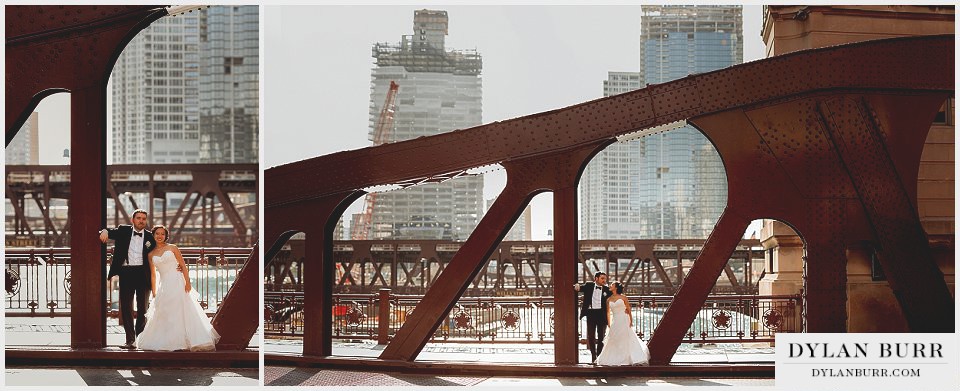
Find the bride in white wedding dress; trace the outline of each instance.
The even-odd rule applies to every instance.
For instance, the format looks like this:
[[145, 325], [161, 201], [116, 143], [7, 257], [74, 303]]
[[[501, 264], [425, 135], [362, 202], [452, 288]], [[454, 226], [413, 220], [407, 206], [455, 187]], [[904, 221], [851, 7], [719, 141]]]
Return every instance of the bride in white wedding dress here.
[[615, 294], [608, 299], [608, 322], [610, 329], [604, 341], [604, 348], [596, 360], [597, 365], [617, 366], [630, 365], [649, 365], [649, 351], [645, 343], [639, 339], [632, 326], [632, 317], [629, 303], [626, 296], [622, 295], [623, 285], [618, 282], [613, 284], [611, 288]]
[[139, 349], [146, 350], [173, 351], [179, 350], [202, 351], [215, 350], [215, 346], [220, 336], [210, 323], [208, 318], [198, 302], [199, 294], [191, 287], [187, 267], [177, 246], [167, 243], [168, 231], [164, 226], [154, 226], [153, 234], [158, 246], [149, 253], [151, 277], [151, 290], [154, 297], [151, 301], [146, 314], [147, 321], [144, 330], [137, 336], [136, 345]]

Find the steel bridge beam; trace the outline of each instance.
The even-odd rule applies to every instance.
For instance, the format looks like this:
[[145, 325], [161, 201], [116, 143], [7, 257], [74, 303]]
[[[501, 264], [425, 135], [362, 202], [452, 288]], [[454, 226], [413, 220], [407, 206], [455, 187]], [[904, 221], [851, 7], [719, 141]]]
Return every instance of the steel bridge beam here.
[[259, 325], [258, 316], [250, 316], [259, 312], [259, 291], [262, 285], [259, 277], [260, 259], [259, 244], [253, 247], [247, 260], [238, 273], [232, 285], [223, 299], [223, 304], [218, 309], [211, 323], [221, 336], [217, 344], [217, 350], [242, 350], [247, 348]]

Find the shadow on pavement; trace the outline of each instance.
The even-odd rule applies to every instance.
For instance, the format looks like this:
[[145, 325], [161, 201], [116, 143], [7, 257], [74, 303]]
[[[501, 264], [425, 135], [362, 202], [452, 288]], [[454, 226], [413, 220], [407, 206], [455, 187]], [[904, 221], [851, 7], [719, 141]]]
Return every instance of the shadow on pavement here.
[[167, 369], [148, 369], [140, 368], [130, 369], [132, 377], [126, 377], [117, 369], [79, 368], [75, 370], [87, 386], [127, 386], [131, 385], [144, 386], [208, 386], [213, 384], [214, 378], [221, 374], [228, 372], [237, 377], [243, 377], [254, 380], [258, 379], [258, 372], [244, 371], [233, 371], [218, 369], [191, 369], [187, 370]]
[[265, 386], [295, 386], [300, 385], [320, 372], [322, 369], [308, 368], [293, 368], [293, 369], [278, 377], [272, 380], [269, 379], [269, 375], [265, 374]]
[[[407, 383], [410, 385], [421, 386], [459, 386], [472, 385], [480, 382], [482, 379], [467, 377], [451, 377], [445, 378], [436, 376], [424, 375], [396, 375], [392, 374], [388, 376], [400, 382]], [[460, 382], [454, 381], [455, 380], [460, 380]]]
[[[363, 371], [327, 370], [315, 368], [291, 368], [283, 373], [288, 368], [270, 367], [266, 371], [265, 386], [272, 386], [423, 386], [460, 386], [476, 384], [487, 378], [472, 377], [423, 375], [411, 374], [383, 373]], [[279, 373], [279, 376], [271, 380], [271, 376]]]
[[75, 370], [87, 386], [127, 386], [131, 385], [128, 380], [121, 375], [118, 370], [110, 370], [86, 368], [79, 368]]
[[619, 377], [592, 377], [590, 378], [557, 378], [561, 385], [566, 386], [660, 386], [669, 385], [692, 386], [732, 386], [729, 384], [694, 378], [641, 378]]

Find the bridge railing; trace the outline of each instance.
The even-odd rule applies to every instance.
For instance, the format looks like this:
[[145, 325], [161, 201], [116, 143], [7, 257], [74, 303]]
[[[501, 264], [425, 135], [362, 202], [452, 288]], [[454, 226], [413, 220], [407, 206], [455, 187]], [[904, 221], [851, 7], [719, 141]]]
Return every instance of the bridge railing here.
[[[553, 296], [527, 297], [465, 297], [460, 299], [433, 336], [432, 342], [531, 343], [550, 343], [554, 341], [553, 322], [554, 308]], [[710, 295], [686, 334], [685, 343], [773, 342], [777, 332], [797, 332], [800, 328], [802, 295]], [[333, 294], [333, 337], [341, 339], [374, 339], [382, 343], [389, 341], [423, 297], [418, 295], [396, 295], [385, 289], [375, 294]], [[302, 312], [303, 292], [265, 292], [264, 328], [266, 337], [301, 337], [304, 331]], [[673, 296], [628, 296], [632, 309], [633, 327], [638, 336], [646, 340], [653, 334]], [[586, 321], [582, 319], [579, 328], [581, 341], [585, 338]]]
[[[31, 248], [27, 249], [7, 248], [5, 252], [6, 297], [5, 316], [70, 316], [71, 262], [69, 248]], [[193, 248], [183, 247], [181, 252], [188, 266], [192, 286], [199, 294], [201, 306], [212, 314], [216, 311], [250, 253], [251, 248]], [[105, 280], [107, 285], [107, 299], [105, 304], [109, 317], [117, 317], [119, 313], [119, 283], [115, 280]], [[106, 258], [107, 269], [112, 259], [112, 246]]]

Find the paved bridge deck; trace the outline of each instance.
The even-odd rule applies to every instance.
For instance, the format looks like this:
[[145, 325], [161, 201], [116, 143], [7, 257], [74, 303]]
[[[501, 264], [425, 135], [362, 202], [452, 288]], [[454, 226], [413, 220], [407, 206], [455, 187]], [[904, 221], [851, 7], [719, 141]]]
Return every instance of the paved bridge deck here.
[[631, 375], [627, 373], [589, 376], [583, 375], [566, 377], [550, 376], [501, 376], [479, 375], [463, 376], [384, 373], [323, 368], [297, 368], [273, 366], [267, 365], [264, 371], [264, 385], [269, 386], [461, 386], [506, 387], [513, 389], [524, 387], [593, 386], [774, 386], [773, 378], [749, 377], [740, 377], [734, 378], [715, 376], [660, 377]]
[[[547, 344], [509, 343], [428, 343], [417, 358], [416, 362], [459, 362], [483, 364], [509, 363], [520, 364], [541, 364], [552, 365], [554, 360], [554, 346], [551, 342]], [[674, 357], [673, 364], [773, 364], [775, 350], [766, 343], [740, 343], [734, 344], [701, 345], [693, 344], [683, 344]], [[377, 358], [385, 347], [372, 340], [354, 341], [335, 340], [332, 347], [334, 356], [348, 360]], [[264, 340], [263, 350], [268, 359], [291, 361], [302, 353], [302, 339], [276, 339], [268, 338]], [[582, 344], [579, 353], [579, 362], [586, 363], [590, 362], [590, 353]]]
[[302, 340], [266, 339], [264, 343], [265, 381], [267, 385], [449, 385], [597, 385], [620, 384], [631, 385], [678, 384], [672, 380], [681, 379], [680, 384], [696, 384], [704, 379], [736, 379], [732, 382], [713, 385], [771, 385], [775, 374], [774, 349], [764, 343], [708, 345], [683, 345], [670, 365], [611, 367], [591, 365], [589, 353], [585, 348], [580, 350], [579, 365], [555, 366], [553, 344], [428, 343], [414, 362], [376, 359], [385, 347], [372, 341], [333, 341], [333, 357], [302, 357]]
[[250, 347], [241, 351], [192, 352], [153, 352], [136, 350], [130, 351], [118, 348], [125, 340], [123, 328], [118, 324], [116, 319], [109, 319], [107, 326], [107, 347], [102, 349], [71, 349], [70, 344], [70, 317], [5, 317], [5, 358], [7, 367], [33, 367], [88, 366], [130, 368], [146, 367], [151, 368], [257, 368], [259, 364], [260, 346], [260, 337], [259, 333], [252, 338]]

